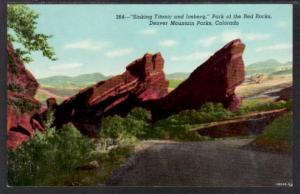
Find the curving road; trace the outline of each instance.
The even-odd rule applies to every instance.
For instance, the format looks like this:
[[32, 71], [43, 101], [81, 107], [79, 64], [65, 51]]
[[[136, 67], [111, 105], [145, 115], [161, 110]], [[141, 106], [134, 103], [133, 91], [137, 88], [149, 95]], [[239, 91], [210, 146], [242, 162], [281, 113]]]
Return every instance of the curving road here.
[[211, 141], [195, 142], [180, 142], [155, 140], [145, 141], [141, 142], [136, 148], [135, 154], [123, 165], [113, 173], [113, 175], [107, 183], [108, 185], [141, 186], [274, 186], [282, 184], [286, 186], [292, 184], [292, 157], [289, 155], [262, 152], [251, 150], [246, 146], [254, 139], [249, 138], [245, 139], [231, 139]]

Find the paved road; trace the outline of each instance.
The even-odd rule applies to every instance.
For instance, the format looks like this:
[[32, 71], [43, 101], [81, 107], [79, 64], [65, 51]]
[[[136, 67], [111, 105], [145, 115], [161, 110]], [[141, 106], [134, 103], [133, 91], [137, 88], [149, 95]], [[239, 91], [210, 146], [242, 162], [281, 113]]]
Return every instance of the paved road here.
[[292, 156], [255, 151], [245, 147], [252, 139], [229, 139], [223, 140], [199, 142], [150, 141], [144, 141], [136, 148], [136, 152], [126, 163], [113, 173], [113, 175], [107, 184], [115, 185], [142, 186], [173, 186], [177, 185], [192, 186], [276, 186], [276, 183], [292, 183]]

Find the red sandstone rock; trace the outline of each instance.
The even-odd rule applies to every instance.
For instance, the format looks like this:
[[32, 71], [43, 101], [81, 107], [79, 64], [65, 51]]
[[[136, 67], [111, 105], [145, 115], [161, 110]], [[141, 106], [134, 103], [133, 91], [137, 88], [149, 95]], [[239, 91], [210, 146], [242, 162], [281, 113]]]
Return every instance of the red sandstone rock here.
[[43, 124], [39, 121], [37, 121], [40, 104], [34, 97], [39, 84], [33, 76], [25, 67], [23, 63], [17, 55], [13, 48], [12, 44], [8, 42], [7, 48], [9, 61], [8, 62], [7, 82], [8, 86], [8, 92], [7, 96], [8, 100], [7, 113], [7, 133], [8, 137], [7, 144], [8, 148], [14, 149], [23, 142], [28, 140], [34, 135], [35, 131], [35, 127], [41, 129], [39, 130], [44, 130]]
[[245, 45], [238, 39], [229, 43], [217, 52], [201, 65], [193, 72], [191, 74], [187, 80], [182, 83], [165, 97], [156, 101], [148, 102], [147, 106], [152, 108], [152, 115], [155, 120], [160, 119], [187, 109], [198, 109], [206, 102], [221, 102], [226, 107], [232, 110], [237, 109], [241, 103], [241, 99], [235, 95], [235, 88], [243, 82], [245, 77], [244, 65], [242, 57]]
[[30, 139], [29, 136], [22, 133], [13, 131], [9, 131], [8, 134], [7, 144], [7, 148], [12, 149], [16, 149], [18, 145], [22, 144], [24, 142], [28, 141]]
[[107, 115], [118, 114], [124, 115], [130, 111], [130, 109], [136, 106], [142, 105], [144, 101], [159, 99], [167, 95], [168, 91], [168, 82], [165, 78], [163, 70], [164, 61], [160, 53], [154, 55], [146, 54], [141, 58], [134, 61], [126, 67], [126, 71], [122, 74], [114, 77], [105, 81], [102, 81], [92, 86], [82, 90], [77, 94], [64, 101], [62, 104], [56, 107], [55, 116], [55, 124], [59, 129], [64, 124], [71, 121], [82, 133], [87, 135], [92, 136], [100, 130], [102, 117]]
[[71, 97], [56, 107], [55, 116], [55, 125], [59, 128], [66, 123], [71, 122], [84, 134], [91, 136], [95, 135], [100, 130], [101, 124], [101, 120], [103, 116], [117, 114], [124, 115], [129, 112], [132, 107], [139, 106], [145, 107], [152, 111], [153, 119], [156, 120], [187, 109], [199, 109], [204, 102], [219, 102], [223, 103], [225, 107], [234, 110], [240, 106], [241, 100], [234, 92], [236, 87], [244, 81], [245, 74], [242, 56], [245, 46], [240, 40], [234, 40], [226, 45], [195, 70], [186, 81], [181, 84], [174, 90], [168, 94], [168, 81], [166, 81], [163, 69], [164, 61], [159, 53], [155, 55], [148, 54], [128, 65], [125, 72], [108, 80], [100, 82], [92, 86], [82, 90], [76, 95]]

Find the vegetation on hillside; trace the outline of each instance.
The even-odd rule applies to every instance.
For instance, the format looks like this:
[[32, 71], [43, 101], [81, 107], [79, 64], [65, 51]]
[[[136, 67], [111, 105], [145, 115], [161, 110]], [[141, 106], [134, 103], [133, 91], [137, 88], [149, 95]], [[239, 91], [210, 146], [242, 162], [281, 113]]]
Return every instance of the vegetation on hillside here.
[[[117, 115], [105, 117], [102, 121], [102, 129], [100, 132], [100, 138], [92, 139], [82, 136], [76, 128], [70, 124], [65, 125], [61, 130], [56, 130], [52, 127], [53, 117], [51, 113], [46, 124], [47, 132], [44, 134], [37, 131], [36, 135], [29, 141], [23, 144], [14, 151], [10, 150], [8, 154], [8, 179], [9, 185], [93, 185], [105, 182], [115, 169], [129, 157], [133, 147], [137, 143], [142, 140], [149, 139], [166, 139], [184, 141], [196, 141], [213, 140], [210, 137], [202, 136], [197, 133], [188, 131], [195, 125], [228, 119], [251, 112], [276, 109], [281, 108], [289, 108], [292, 102], [279, 101], [281, 102], [259, 105], [250, 105], [242, 108], [238, 111], [232, 112], [224, 108], [222, 104], [208, 103], [204, 104], [199, 110], [186, 110], [151, 124], [151, 116], [150, 112], [142, 108], [134, 108], [128, 113], [126, 117], [121, 117]], [[290, 127], [290, 120], [285, 118], [274, 121], [272, 125], [268, 127], [261, 138], [267, 138], [279, 141], [290, 141], [291, 137], [285, 133], [288, 131], [279, 131], [283, 127]], [[78, 167], [92, 161], [97, 161], [101, 167], [89, 171], [83, 170], [78, 170]]]
[[258, 136], [256, 140], [252, 143], [252, 145], [259, 149], [265, 150], [268, 151], [275, 151], [291, 153], [292, 152], [293, 140], [293, 113], [289, 112], [280, 117], [276, 118], [272, 123], [265, 128], [262, 134]]
[[[52, 127], [53, 118], [53, 114], [49, 114], [48, 120], [46, 123], [46, 133], [42, 133], [37, 130], [35, 136], [29, 141], [24, 143], [15, 150], [8, 150], [8, 184], [12, 186], [43, 185], [51, 186], [52, 185], [95, 185], [105, 181], [115, 168], [119, 166], [129, 155], [131, 151], [131, 147], [125, 144], [125, 146], [118, 141], [110, 142], [105, 139], [91, 139], [82, 135], [73, 125], [69, 124], [65, 125], [62, 129], [58, 130]], [[102, 167], [95, 169], [91, 171], [85, 170], [80, 170], [80, 166], [92, 161], [97, 161]]]

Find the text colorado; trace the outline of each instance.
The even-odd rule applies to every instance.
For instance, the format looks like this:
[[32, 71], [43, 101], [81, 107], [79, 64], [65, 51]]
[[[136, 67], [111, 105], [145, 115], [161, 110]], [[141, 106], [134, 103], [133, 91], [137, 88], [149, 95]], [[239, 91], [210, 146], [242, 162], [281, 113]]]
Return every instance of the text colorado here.
[[173, 26], [204, 26], [221, 25], [239, 25], [239, 22], [237, 21], [231, 21], [217, 20], [213, 22], [211, 21], [178, 21], [174, 20], [170, 21], [156, 21], [150, 20], [149, 23], [149, 25], [166, 26], [168, 25]]

